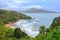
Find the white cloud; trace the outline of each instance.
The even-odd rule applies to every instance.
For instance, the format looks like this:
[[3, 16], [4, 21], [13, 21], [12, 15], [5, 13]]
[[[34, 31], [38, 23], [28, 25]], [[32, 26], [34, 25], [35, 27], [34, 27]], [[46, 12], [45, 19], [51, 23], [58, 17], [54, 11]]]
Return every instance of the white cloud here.
[[36, 8], [43, 8], [43, 6], [37, 5], [32, 5], [28, 6], [25, 7], [23, 5], [22, 8], [28, 8], [28, 9], [33, 7]]
[[20, 4], [24, 3], [28, 3], [32, 1], [22, 0], [13, 0], [13, 3]]
[[13, 0], [14, 3], [28, 3], [30, 1], [24, 0], [17, 0], [15, 1]]
[[[2, 8], [6, 9], [14, 9], [12, 10], [19, 9], [17, 10], [21, 9], [25, 9], [33, 7], [38, 8], [44, 8], [42, 6], [38, 5], [33, 5], [37, 3], [36, 1], [40, 1], [39, 0], [35, 0], [35, 3], [33, 0], [1, 0], [0, 3], [2, 2], [2, 7], [3, 6], [3, 4], [8, 6], [5, 7], [5, 6]], [[26, 5], [27, 5], [27, 6], [26, 7]]]
[[47, 0], [41, 0], [45, 2]]
[[6, 0], [8, 1], [3, 1], [5, 5], [6, 3], [7, 7], [6, 9], [13, 9], [11, 10], [19, 9], [23, 6], [20, 6], [24, 3], [28, 3], [32, 1], [22, 0]]
[[11, 9], [24, 9], [22, 10], [27, 9], [29, 9], [33, 7], [34, 8], [39, 8], [37, 9], [42, 8], [43, 8], [43, 6], [37, 5], [35, 5], [25, 6], [13, 5], [8, 5], [8, 8]]

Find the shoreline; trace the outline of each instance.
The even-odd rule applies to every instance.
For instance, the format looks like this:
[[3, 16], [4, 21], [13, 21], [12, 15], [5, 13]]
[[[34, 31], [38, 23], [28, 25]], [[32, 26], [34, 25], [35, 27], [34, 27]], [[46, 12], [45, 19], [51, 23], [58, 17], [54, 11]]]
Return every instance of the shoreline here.
[[[26, 19], [19, 19], [19, 20], [12, 22], [14, 21], [10, 22], [9, 21], [6, 25], [5, 23], [5, 27], [14, 29], [14, 27], [15, 23], [21, 20], [28, 20]], [[30, 18], [29, 20], [31, 20]]]
[[19, 19], [19, 20], [12, 22], [8, 22], [7, 24], [3, 24], [6, 26], [4, 27], [11, 28], [13, 29], [14, 28], [13, 25], [18, 21], [22, 19]]

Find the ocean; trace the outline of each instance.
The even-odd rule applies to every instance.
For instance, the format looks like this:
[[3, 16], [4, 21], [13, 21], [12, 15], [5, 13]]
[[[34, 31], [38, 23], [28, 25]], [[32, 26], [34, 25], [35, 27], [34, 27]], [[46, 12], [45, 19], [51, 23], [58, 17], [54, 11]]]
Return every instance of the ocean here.
[[21, 30], [28, 34], [28, 36], [35, 37], [39, 34], [39, 27], [41, 26], [45, 26], [47, 28], [50, 26], [53, 21], [53, 20], [55, 17], [59, 17], [60, 15], [60, 13], [22, 13], [32, 17], [34, 19], [28, 20], [30, 19], [24, 20], [20, 20], [15, 23], [15, 25], [18, 25], [14, 27], [20, 27]]

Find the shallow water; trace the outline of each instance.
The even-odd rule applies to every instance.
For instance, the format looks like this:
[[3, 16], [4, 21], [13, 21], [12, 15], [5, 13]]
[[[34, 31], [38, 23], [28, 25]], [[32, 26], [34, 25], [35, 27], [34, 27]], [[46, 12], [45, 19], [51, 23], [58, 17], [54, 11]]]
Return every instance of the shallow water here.
[[44, 26], [49, 27], [51, 24], [54, 18], [60, 16], [60, 13], [23, 13], [30, 16], [36, 19], [37, 20], [39, 21], [37, 21], [40, 26], [42, 25], [46, 25]]
[[25, 14], [34, 18], [35, 19], [27, 20], [20, 20], [15, 23], [16, 26], [14, 27], [21, 27], [19, 28], [30, 36], [32, 37], [36, 37], [39, 33], [39, 28], [42, 24], [43, 25], [47, 27], [49, 27], [51, 24], [54, 18], [60, 16], [60, 13], [23, 13]]

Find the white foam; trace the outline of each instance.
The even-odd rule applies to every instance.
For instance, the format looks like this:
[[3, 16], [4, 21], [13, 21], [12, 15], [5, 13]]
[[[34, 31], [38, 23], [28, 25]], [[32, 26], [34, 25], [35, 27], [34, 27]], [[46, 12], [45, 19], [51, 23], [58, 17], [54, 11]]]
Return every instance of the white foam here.
[[32, 23], [25, 21], [27, 20], [21, 20], [17, 22], [16, 21], [16, 25], [19, 27], [20, 27], [21, 30], [25, 32], [28, 36], [33, 37], [35, 38], [39, 33], [39, 31], [33, 31], [34, 27], [33, 26], [34, 23], [37, 23], [35, 21], [31, 22]]

